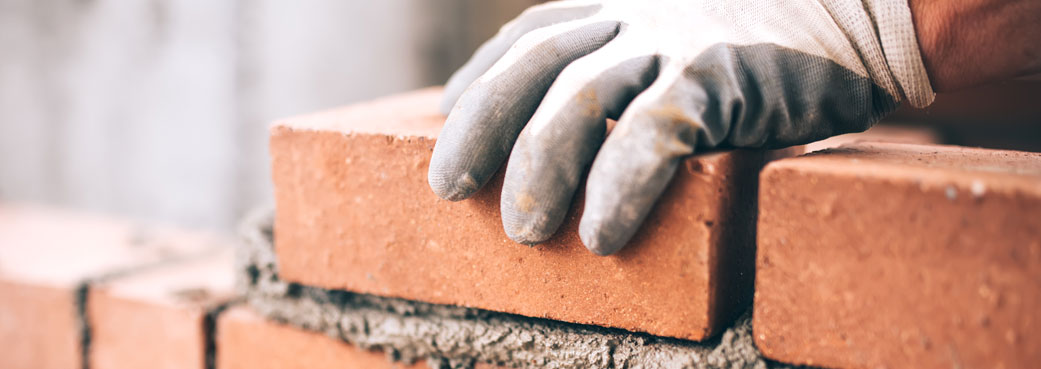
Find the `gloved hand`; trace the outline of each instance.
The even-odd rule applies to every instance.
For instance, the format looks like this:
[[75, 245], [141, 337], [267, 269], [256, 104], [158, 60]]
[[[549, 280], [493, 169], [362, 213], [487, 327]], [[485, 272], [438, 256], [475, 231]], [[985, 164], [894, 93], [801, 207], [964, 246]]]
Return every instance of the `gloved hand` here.
[[[509, 155], [501, 201], [502, 222], [509, 238], [530, 245], [548, 239], [561, 224], [584, 173], [589, 168], [584, 212], [578, 229], [583, 243], [592, 251], [603, 256], [617, 251], [632, 237], [685, 156], [714, 147], [771, 148], [806, 143], [834, 135], [865, 130], [905, 99], [917, 107], [928, 105], [934, 97], [918, 48], [906, 0], [831, 1], [827, 0], [604, 0], [600, 1], [561, 1], [533, 7], [502, 28], [447, 82], [443, 108], [452, 108], [432, 154], [428, 179], [435, 193], [446, 200], [464, 200], [485, 184]], [[616, 128], [606, 137], [606, 118], [618, 119]]]

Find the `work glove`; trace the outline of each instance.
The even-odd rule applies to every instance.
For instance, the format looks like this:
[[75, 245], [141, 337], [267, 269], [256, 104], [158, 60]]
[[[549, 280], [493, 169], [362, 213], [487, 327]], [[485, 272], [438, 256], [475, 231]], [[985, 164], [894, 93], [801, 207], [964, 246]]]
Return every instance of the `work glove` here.
[[[434, 147], [427, 181], [438, 196], [452, 201], [466, 199], [482, 187], [509, 156], [500, 203], [505, 234], [517, 242], [531, 245], [549, 239], [562, 222], [585, 172], [589, 171], [579, 235], [588, 249], [599, 255], [613, 254], [628, 242], [665, 188], [684, 157], [713, 148], [774, 148], [806, 143], [839, 134], [865, 130], [905, 100], [917, 107], [927, 106], [934, 97], [916, 40], [907, 0], [776, 0], [604, 0], [600, 1], [559, 1], [533, 7], [503, 27], [446, 84], [443, 109], [451, 111]], [[608, 136], [606, 118], [618, 120]]]

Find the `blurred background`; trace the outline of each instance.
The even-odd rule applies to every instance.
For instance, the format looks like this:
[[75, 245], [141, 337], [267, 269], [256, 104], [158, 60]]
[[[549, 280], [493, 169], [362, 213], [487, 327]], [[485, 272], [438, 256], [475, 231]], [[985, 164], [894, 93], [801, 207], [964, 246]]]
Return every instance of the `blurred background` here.
[[480, 43], [535, 0], [320, 0], [298, 1], [254, 0], [147, 0], [0, 0], [0, 201], [41, 202], [205, 228], [230, 228], [244, 212], [271, 199], [267, 152], [267, 124], [275, 119], [444, 82]]
[[[268, 123], [275, 119], [444, 82], [482, 41], [535, 0], [312, 0], [308, 1], [242, 0], [211, 1], [197, 0], [0, 0], [0, 201], [33, 202], [75, 207], [147, 220], [214, 229], [229, 229], [248, 209], [271, 201], [266, 145]], [[940, 97], [936, 105], [924, 111], [902, 110], [889, 121], [936, 131], [945, 143], [1041, 151], [1041, 81], [1035, 77]]]

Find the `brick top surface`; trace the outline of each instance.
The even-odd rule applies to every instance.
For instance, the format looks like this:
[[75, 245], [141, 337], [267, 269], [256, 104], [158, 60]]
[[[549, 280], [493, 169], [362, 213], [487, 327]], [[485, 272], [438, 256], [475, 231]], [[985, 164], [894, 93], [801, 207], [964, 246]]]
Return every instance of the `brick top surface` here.
[[[327, 131], [338, 131], [344, 133], [361, 133], [386, 135], [391, 131], [400, 137], [419, 137], [436, 138], [444, 121], [444, 116], [439, 112], [438, 105], [442, 91], [442, 87], [431, 87], [405, 94], [386, 97], [356, 105], [352, 105], [320, 112], [283, 119], [275, 122], [272, 129], [282, 127], [300, 130]], [[392, 131], [387, 129], [393, 127]]]
[[867, 142], [858, 142], [768, 164], [769, 170], [793, 169], [804, 171], [818, 171], [838, 175], [872, 176], [882, 178], [898, 178], [912, 176], [922, 181], [940, 181], [959, 182], [966, 181], [980, 191], [985, 191], [989, 188], [1015, 188], [1041, 193], [1041, 153], [1024, 152], [938, 145], [925, 145], [901, 143]]
[[155, 303], [172, 306], [206, 306], [228, 300], [234, 296], [235, 279], [234, 270], [234, 253], [229, 243], [229, 247], [222, 248], [205, 257], [158, 267], [135, 273], [129, 278], [117, 278], [98, 287], [110, 296], [130, 300]]
[[29, 205], [0, 204], [0, 279], [7, 279], [58, 286], [69, 286], [90, 278], [101, 277], [139, 266], [159, 262], [170, 257], [199, 253], [215, 244], [228, 243], [210, 234], [190, 233], [160, 227], [148, 226], [127, 221], [73, 211]]

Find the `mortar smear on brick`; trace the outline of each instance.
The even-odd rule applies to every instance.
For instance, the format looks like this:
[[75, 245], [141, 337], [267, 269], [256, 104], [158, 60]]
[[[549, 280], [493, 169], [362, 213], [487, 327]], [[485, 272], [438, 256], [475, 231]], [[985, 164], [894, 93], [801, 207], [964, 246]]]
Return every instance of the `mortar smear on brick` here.
[[243, 239], [237, 259], [240, 276], [239, 287], [253, 309], [271, 319], [309, 330], [318, 331], [360, 347], [385, 351], [391, 361], [413, 362], [425, 359], [432, 368], [471, 368], [475, 362], [518, 368], [789, 368], [786, 364], [767, 362], [753, 344], [749, 312], [718, 338], [700, 343], [600, 327], [580, 325], [461, 307], [440, 305], [333, 290], [328, 290], [285, 282], [279, 278], [276, 258], [272, 243], [272, 211], [258, 211], [243, 223], [241, 232]]

